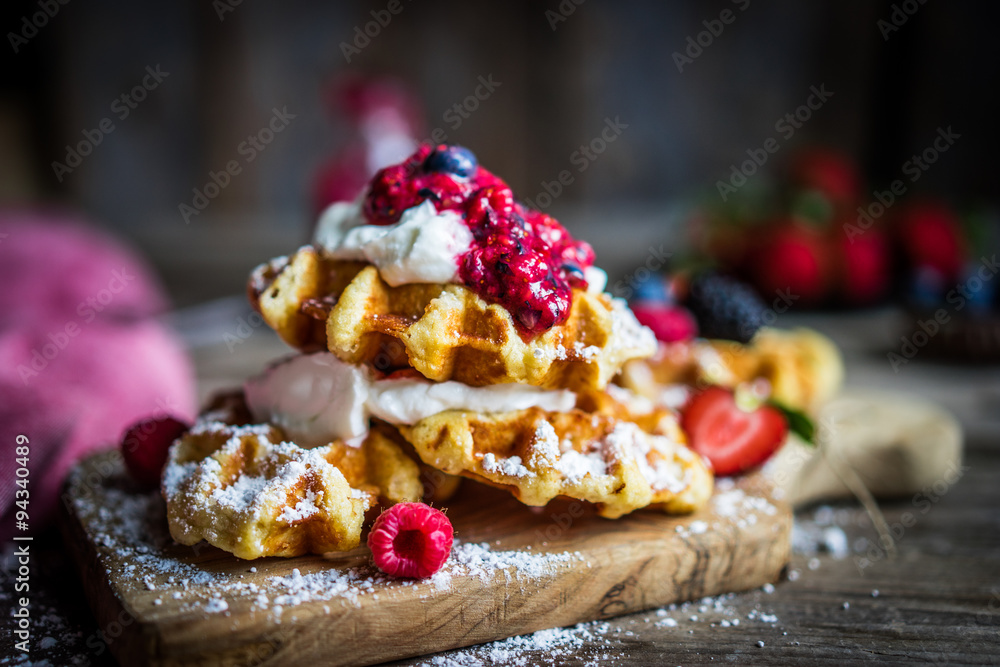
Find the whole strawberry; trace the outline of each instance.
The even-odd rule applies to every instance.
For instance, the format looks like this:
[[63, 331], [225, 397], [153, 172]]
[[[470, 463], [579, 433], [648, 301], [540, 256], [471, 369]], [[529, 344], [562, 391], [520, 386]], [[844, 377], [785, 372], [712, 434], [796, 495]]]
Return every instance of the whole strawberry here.
[[754, 256], [753, 263], [749, 270], [758, 289], [765, 298], [788, 293], [804, 305], [816, 305], [827, 297], [830, 288], [832, 268], [828, 243], [821, 232], [801, 223], [790, 222], [780, 224], [764, 237]]
[[121, 452], [127, 469], [135, 481], [145, 488], [156, 488], [159, 484], [162, 471], [167, 460], [169, 447], [173, 442], [190, 428], [188, 424], [169, 416], [145, 419], [134, 424], [126, 431], [121, 444]]
[[839, 290], [844, 301], [851, 305], [865, 305], [875, 303], [887, 294], [890, 284], [890, 252], [887, 237], [880, 228], [872, 227], [850, 238], [844, 234], [839, 234], [840, 261]]

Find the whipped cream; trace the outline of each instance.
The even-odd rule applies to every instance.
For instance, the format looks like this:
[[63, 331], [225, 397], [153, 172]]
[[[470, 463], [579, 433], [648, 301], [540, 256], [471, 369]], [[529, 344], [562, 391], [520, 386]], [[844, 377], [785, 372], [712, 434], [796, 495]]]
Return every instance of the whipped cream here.
[[368, 419], [374, 416], [395, 425], [410, 425], [445, 410], [465, 410], [487, 413], [503, 412], [539, 407], [547, 411], [565, 412], [575, 407], [576, 396], [568, 390], [545, 390], [528, 385], [512, 384], [472, 387], [455, 381], [437, 382], [411, 377], [374, 380], [371, 370], [342, 362], [328, 351], [292, 357], [269, 368], [262, 374], [247, 381], [244, 388], [248, 407], [256, 420], [270, 422], [280, 427], [293, 439], [304, 446], [321, 446], [337, 438], [357, 445], [368, 434]]
[[608, 279], [606, 271], [595, 266], [589, 266], [584, 269], [584, 278], [588, 284], [587, 291], [594, 294], [599, 294], [605, 291]]
[[[430, 199], [405, 210], [396, 225], [369, 225], [362, 212], [363, 194], [353, 202], [338, 202], [331, 205], [321, 214], [314, 237], [314, 243], [335, 259], [367, 261], [377, 267], [382, 278], [391, 286], [415, 283], [458, 283], [459, 258], [470, 250], [474, 240], [471, 232], [458, 211], [448, 210], [438, 212]], [[607, 274], [600, 268], [592, 266], [583, 269], [589, 292], [602, 293], [607, 285]]]
[[432, 201], [428, 200], [403, 212], [398, 223], [391, 225], [368, 225], [362, 211], [363, 196], [356, 201], [334, 203], [322, 213], [314, 237], [315, 244], [321, 247], [332, 257], [338, 259], [367, 261], [377, 267], [382, 278], [391, 286], [415, 283], [452, 283], [458, 281], [458, 259], [469, 250], [473, 242], [472, 234], [459, 212], [450, 210], [437, 212]]

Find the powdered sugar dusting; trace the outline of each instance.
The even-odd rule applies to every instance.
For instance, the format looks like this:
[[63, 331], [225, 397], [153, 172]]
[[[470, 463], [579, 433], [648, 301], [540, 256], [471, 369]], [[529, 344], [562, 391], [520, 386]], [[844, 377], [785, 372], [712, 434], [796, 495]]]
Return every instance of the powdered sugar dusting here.
[[[594, 621], [564, 628], [549, 629], [443, 653], [425, 659], [418, 664], [436, 667], [478, 667], [482, 665], [513, 665], [521, 667], [570, 664], [597, 667], [611, 663], [631, 664], [633, 658], [628, 651], [629, 644], [641, 632], [644, 640], [669, 645], [682, 635], [687, 636], [699, 626], [718, 630], [754, 628], [773, 632], [780, 621], [776, 615], [767, 611], [759, 601], [761, 595], [770, 593], [766, 586], [762, 591], [741, 595], [729, 593], [666, 606], [650, 611], [615, 618], [608, 621]], [[663, 661], [667, 665], [676, 663]]]
[[590, 361], [597, 359], [601, 353], [601, 348], [593, 345], [585, 346], [582, 342], [578, 341], [574, 343], [573, 351], [577, 357]]
[[[312, 490], [308, 490], [305, 496], [293, 507], [285, 507], [281, 515], [279, 515], [278, 521], [291, 524], [309, 517], [319, 512], [319, 508], [315, 504], [318, 495]], [[351, 491], [357, 491], [355, 488]]]
[[[424, 581], [391, 579], [369, 565], [345, 567], [313, 558], [303, 558], [301, 567], [278, 575], [268, 575], [266, 568], [245, 567], [242, 562], [234, 564], [240, 574], [201, 567], [196, 556], [209, 546], [202, 542], [190, 548], [174, 546], [167, 530], [164, 502], [157, 492], [139, 493], [129, 490], [119, 458], [107, 457], [107, 477], [96, 484], [77, 467], [70, 480], [73, 509], [94, 536], [102, 563], [109, 572], [120, 573], [148, 593], [150, 606], [158, 606], [164, 599], [176, 601], [182, 611], [210, 614], [228, 614], [235, 610], [267, 611], [276, 624], [295, 615], [294, 609], [301, 604], [317, 601], [329, 601], [356, 607], [364, 596], [392, 595], [393, 591], [414, 587], [424, 596], [454, 589], [462, 580], [475, 579], [477, 588], [488, 581], [515, 586], [542, 586], [565, 567], [586, 565], [586, 559], [578, 552], [547, 553], [524, 550], [498, 550], [485, 543], [455, 542], [451, 555], [439, 573]], [[293, 507], [286, 508], [284, 518], [293, 521], [311, 512], [315, 499], [309, 494]]]
[[640, 324], [628, 306], [626, 300], [615, 297], [612, 301], [612, 330], [609, 343], [606, 347], [619, 352], [637, 351], [643, 356], [651, 356], [657, 351], [657, 339], [650, 329]]
[[576, 451], [569, 440], [560, 441], [555, 429], [549, 421], [543, 419], [538, 422], [534, 436], [531, 463], [537, 468], [553, 468], [561, 473], [564, 479], [571, 484], [577, 482], [589, 474], [595, 476], [607, 475], [607, 467], [601, 451], [597, 449], [586, 453]]
[[635, 424], [628, 422], [619, 422], [606, 439], [606, 445], [619, 452], [633, 452], [640, 471], [655, 491], [666, 490], [676, 494], [682, 492], [690, 483], [690, 470], [681, 465], [680, 461], [689, 458], [689, 449], [665, 436], [646, 434]]
[[556, 465], [556, 469], [562, 474], [567, 481], [572, 482], [578, 481], [589, 474], [593, 476], [601, 476], [607, 473], [606, 464], [600, 451], [595, 451], [585, 454], [572, 450], [568, 450], [561, 455]]
[[560, 444], [558, 436], [552, 424], [545, 419], [541, 419], [536, 426], [532, 448], [532, 454], [531, 463], [537, 467], [556, 465], [560, 454]]
[[[758, 520], [758, 514], [775, 515], [778, 510], [768, 499], [760, 496], [746, 493], [743, 489], [724, 485], [720, 479], [717, 483], [717, 491], [711, 501], [712, 508], [717, 515], [730, 519], [742, 529], [755, 524]], [[730, 490], [722, 490], [726, 488]]]
[[[513, 665], [519, 667], [531, 665], [550, 665], [563, 664], [570, 659], [575, 664], [597, 667], [622, 657], [609, 649], [617, 643], [605, 637], [612, 628], [608, 622], [580, 623], [574, 627], [542, 630], [531, 634], [513, 637], [432, 657], [422, 664], [437, 667], [468, 667], [486, 665]], [[589, 655], [580, 655], [585, 648]]]
[[483, 456], [482, 463], [482, 467], [485, 472], [519, 478], [534, 477], [535, 473], [530, 470], [522, 464], [522, 459], [518, 456], [514, 456], [507, 458], [501, 458], [497, 457], [492, 453], [488, 453]]
[[571, 564], [586, 564], [586, 560], [580, 552], [544, 553], [533, 553], [529, 551], [493, 551], [488, 543], [482, 543], [456, 543], [444, 568], [454, 574], [462, 574], [475, 577], [485, 583], [491, 581], [497, 572], [503, 572], [508, 582], [511, 578], [540, 579], [553, 575], [560, 567]]
[[224, 600], [220, 598], [212, 598], [203, 608], [206, 613], [218, 613], [227, 611], [229, 607], [228, 603]]
[[[155, 493], [136, 493], [125, 480], [119, 457], [102, 458], [102, 479], [95, 483], [93, 469], [77, 469], [70, 479], [72, 509], [96, 539], [100, 561], [105, 570], [124, 573], [136, 586], [137, 611], [167, 608], [166, 602], [190, 615], [237, 616], [248, 611], [265, 614], [268, 622], [278, 625], [295, 622], [301, 605], [313, 603], [309, 613], [335, 614], [360, 605], [363, 600], [386, 600], [405, 591], [408, 596], [466, 595], [489, 585], [527, 593], [545, 587], [565, 569], [588, 568], [587, 556], [577, 551], [550, 553], [528, 547], [506, 550], [493, 543], [456, 541], [448, 561], [438, 573], [423, 581], [390, 579], [364, 563], [368, 553], [360, 551], [337, 556], [337, 562], [314, 557], [286, 561], [262, 560], [251, 566], [248, 562], [198, 558], [205, 543], [190, 548], [174, 545], [167, 534], [163, 500]], [[547, 630], [427, 658], [427, 665], [525, 664], [601, 664], [627, 657], [628, 639], [641, 627], [668, 642], [672, 633], [688, 633], [695, 623], [722, 629], [744, 626], [773, 628], [780, 620], [764, 603], [776, 589], [768, 584], [758, 594], [752, 609], [738, 608], [732, 594], [664, 607], [656, 611], [560, 629]], [[742, 521], [747, 526], [778, 510], [767, 498], [752, 491], [752, 487], [722, 479], [707, 512], [678, 522], [680, 536], [691, 539]], [[298, 503], [290, 512], [309, 511]], [[542, 456], [551, 448], [542, 445]]]
[[563, 345], [556, 345], [550, 348], [546, 348], [538, 347], [532, 348], [532, 354], [535, 359], [540, 361], [544, 360], [553, 361], [563, 360], [568, 358], [568, 351]]

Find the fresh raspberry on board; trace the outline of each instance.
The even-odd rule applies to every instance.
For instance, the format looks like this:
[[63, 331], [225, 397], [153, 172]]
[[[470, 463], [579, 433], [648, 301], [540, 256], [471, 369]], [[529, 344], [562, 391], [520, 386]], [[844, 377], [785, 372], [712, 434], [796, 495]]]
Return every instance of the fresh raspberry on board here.
[[372, 552], [376, 566], [390, 576], [410, 578], [427, 578], [440, 570], [450, 554], [453, 542], [453, 526], [444, 513], [423, 503], [404, 503], [396, 504], [381, 514], [376, 520], [368, 537], [367, 543]]
[[127, 428], [121, 444], [121, 452], [130, 475], [143, 487], [154, 488], [159, 485], [162, 471], [167, 460], [169, 448], [173, 441], [189, 429], [190, 425], [169, 416], [145, 419]]

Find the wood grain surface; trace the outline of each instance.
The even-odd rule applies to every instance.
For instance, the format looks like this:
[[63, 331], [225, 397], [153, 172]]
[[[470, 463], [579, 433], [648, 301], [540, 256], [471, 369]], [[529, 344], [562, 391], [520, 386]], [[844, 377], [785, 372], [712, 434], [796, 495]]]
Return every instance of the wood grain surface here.
[[[122, 665], [299, 665], [363, 665], [439, 651], [589, 620], [613, 617], [684, 600], [754, 588], [778, 580], [790, 554], [791, 513], [787, 506], [769, 496], [770, 488], [760, 477], [746, 478], [697, 515], [677, 518], [646, 510], [617, 521], [602, 520], [579, 503], [557, 502], [538, 512], [522, 506], [503, 492], [469, 483], [449, 505], [449, 515], [463, 544], [487, 543], [501, 565], [469, 569], [462, 562], [445, 568], [452, 574], [446, 581], [410, 583], [383, 579], [369, 565], [364, 548], [333, 558], [312, 557], [242, 561], [212, 547], [188, 548], [170, 542], [158, 496], [132, 491], [113, 452], [85, 460], [68, 485], [64, 529], [99, 624], [106, 628], [118, 622], [121, 637], [110, 646]], [[330, 597], [289, 594], [289, 586], [275, 583], [275, 577], [307, 577], [333, 568], [375, 580]], [[509, 565], [523, 556], [529, 566]], [[547, 561], [544, 554], [564, 554]]]

